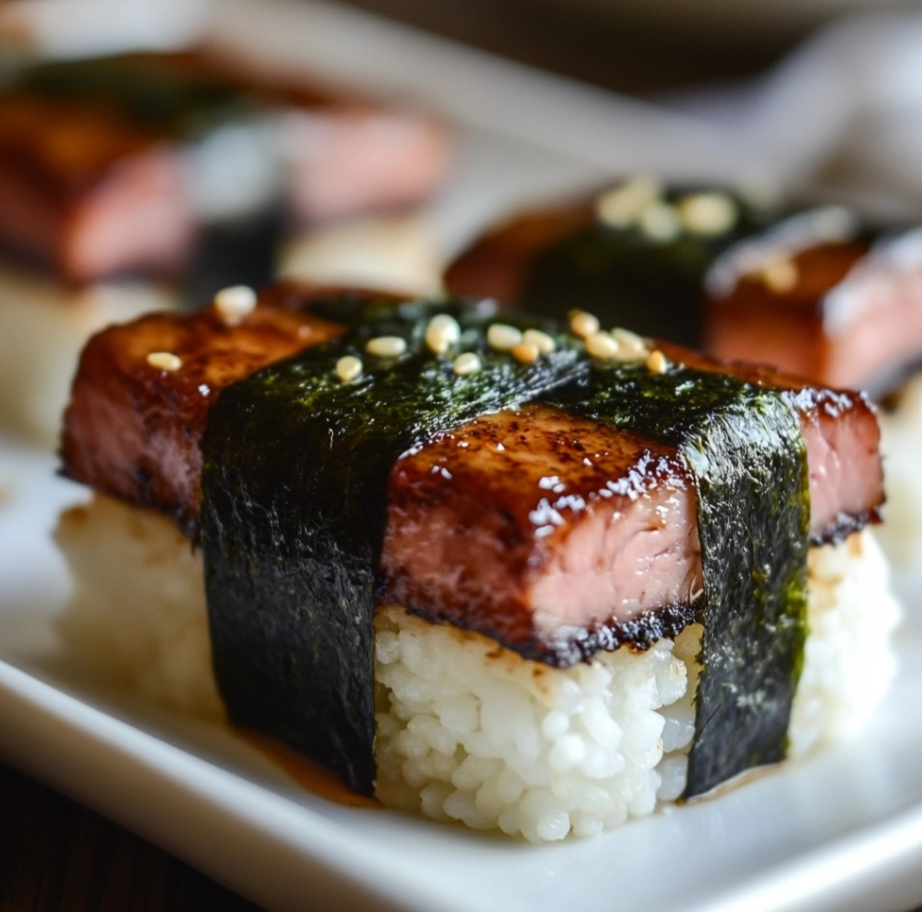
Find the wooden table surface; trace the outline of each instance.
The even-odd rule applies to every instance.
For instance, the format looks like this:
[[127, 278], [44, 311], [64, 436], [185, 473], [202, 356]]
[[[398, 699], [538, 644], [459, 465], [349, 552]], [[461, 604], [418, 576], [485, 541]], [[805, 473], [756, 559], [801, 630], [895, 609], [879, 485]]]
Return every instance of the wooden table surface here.
[[259, 908], [148, 842], [7, 765], [0, 762], [0, 912], [178, 912], [204, 912], [209, 909], [224, 912], [259, 912]]

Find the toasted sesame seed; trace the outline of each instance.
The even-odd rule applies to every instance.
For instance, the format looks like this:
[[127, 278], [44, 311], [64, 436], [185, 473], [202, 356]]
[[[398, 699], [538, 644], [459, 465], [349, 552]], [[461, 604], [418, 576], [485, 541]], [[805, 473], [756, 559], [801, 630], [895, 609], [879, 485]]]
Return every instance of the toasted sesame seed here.
[[647, 358], [649, 351], [643, 338], [635, 333], [620, 327], [611, 329], [611, 335], [619, 344], [618, 359], [624, 361], [641, 361]]
[[576, 311], [570, 315], [570, 327], [575, 336], [586, 338], [598, 332], [600, 326], [598, 318], [588, 312], [580, 311]]
[[495, 323], [488, 328], [487, 335], [487, 341], [490, 347], [497, 351], [509, 351], [522, 342], [523, 336], [522, 332], [517, 328], [508, 324]]
[[596, 201], [595, 208], [597, 218], [609, 226], [616, 228], [625, 228], [637, 220], [645, 209], [660, 198], [662, 191], [662, 186], [659, 181], [647, 176], [639, 176], [603, 193]]
[[150, 366], [160, 370], [171, 371], [177, 371], [182, 365], [182, 361], [175, 353], [161, 351], [148, 354], [146, 360]]
[[664, 202], [655, 202], [645, 208], [638, 218], [639, 230], [649, 239], [663, 242], [667, 242], [676, 238], [681, 230], [681, 224], [678, 213], [672, 205]]
[[767, 289], [773, 293], [781, 295], [789, 293], [796, 287], [799, 277], [799, 271], [795, 262], [790, 259], [779, 259], [766, 266], [762, 271], [761, 278]]
[[357, 378], [363, 373], [363, 362], [357, 357], [348, 355], [342, 357], [337, 361], [336, 368], [336, 373], [339, 379], [344, 383], [348, 383]]
[[679, 201], [677, 208], [682, 225], [691, 233], [703, 236], [715, 237], [725, 233], [733, 227], [738, 217], [737, 205], [732, 198], [723, 193], [710, 192], [690, 195]]
[[257, 295], [253, 289], [245, 285], [238, 285], [225, 288], [216, 293], [213, 303], [223, 319], [230, 324], [238, 323], [255, 308], [257, 301]]
[[619, 347], [617, 341], [610, 335], [606, 332], [603, 331], [594, 333], [586, 338], [585, 343], [587, 352], [590, 356], [599, 360], [609, 360], [617, 356]]
[[668, 367], [668, 361], [663, 352], [657, 349], [651, 352], [647, 359], [647, 368], [651, 373], [660, 374], [665, 373]]
[[514, 359], [519, 362], [525, 364], [532, 364], [536, 362], [540, 356], [540, 352], [536, 345], [523, 342], [511, 348], [511, 353]]
[[438, 314], [431, 319], [427, 327], [425, 339], [428, 348], [436, 354], [445, 354], [452, 345], [457, 344], [460, 338], [460, 326], [454, 318], [447, 314]]
[[378, 357], [387, 358], [395, 358], [405, 353], [407, 346], [405, 339], [398, 336], [381, 336], [369, 340], [365, 347], [367, 352]]
[[461, 354], [454, 360], [453, 365], [454, 373], [459, 376], [466, 376], [478, 372], [481, 368], [481, 362], [479, 357], [475, 353], [467, 352]]
[[535, 346], [541, 355], [548, 355], [556, 350], [556, 343], [553, 337], [543, 331], [535, 329], [528, 329], [523, 334], [523, 342], [527, 344]]

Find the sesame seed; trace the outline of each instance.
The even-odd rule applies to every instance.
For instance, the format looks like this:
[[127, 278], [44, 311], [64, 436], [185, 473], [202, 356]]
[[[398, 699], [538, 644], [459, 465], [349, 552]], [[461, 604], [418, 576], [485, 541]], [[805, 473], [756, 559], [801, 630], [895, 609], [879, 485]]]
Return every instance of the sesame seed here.
[[357, 357], [348, 355], [342, 357], [337, 361], [336, 368], [336, 373], [339, 379], [344, 383], [348, 383], [357, 378], [363, 373], [363, 362]]
[[459, 376], [466, 376], [478, 372], [481, 368], [481, 363], [479, 357], [473, 353], [468, 352], [460, 354], [454, 361], [453, 366], [454, 373]]
[[147, 355], [146, 361], [150, 366], [160, 370], [169, 371], [177, 371], [182, 365], [182, 360], [175, 354], [168, 352], [153, 352]]
[[255, 291], [248, 286], [239, 285], [225, 288], [216, 293], [213, 303], [223, 319], [230, 324], [234, 324], [240, 321], [256, 308], [257, 298]]
[[596, 201], [595, 208], [597, 219], [614, 228], [625, 228], [637, 220], [646, 208], [657, 201], [662, 193], [662, 184], [651, 177], [639, 176], [603, 193]]
[[598, 318], [592, 314], [582, 311], [576, 311], [570, 317], [570, 329], [577, 337], [586, 338], [598, 332], [600, 326]]
[[539, 349], [533, 344], [523, 342], [511, 348], [511, 353], [515, 360], [524, 364], [532, 364], [536, 362], [540, 355]]
[[678, 213], [674, 207], [664, 202], [655, 202], [645, 208], [639, 217], [638, 221], [641, 232], [648, 238], [656, 241], [667, 242], [676, 238], [681, 230], [681, 224]]
[[395, 358], [405, 353], [407, 346], [404, 338], [397, 336], [381, 336], [369, 340], [365, 347], [367, 352], [378, 357], [387, 358]]
[[647, 368], [651, 373], [660, 374], [665, 373], [668, 367], [668, 361], [662, 351], [658, 350], [653, 350], [647, 358]]
[[737, 207], [732, 198], [722, 193], [711, 192], [690, 195], [679, 201], [677, 208], [682, 225], [691, 233], [703, 236], [715, 237], [725, 233], [733, 227], [738, 217]]
[[647, 358], [649, 351], [642, 337], [628, 330], [619, 327], [611, 330], [611, 335], [619, 344], [618, 359], [622, 361], [641, 361]]
[[495, 323], [488, 328], [487, 335], [487, 341], [491, 348], [497, 351], [508, 351], [522, 342], [523, 336], [522, 332], [517, 328], [508, 324]]
[[604, 331], [594, 333], [585, 339], [586, 352], [592, 357], [599, 360], [609, 360], [617, 356], [619, 347], [617, 341], [610, 335]]
[[436, 354], [445, 354], [452, 345], [457, 344], [460, 338], [460, 327], [456, 319], [446, 314], [439, 314], [432, 318], [427, 327], [425, 339], [428, 348]]
[[553, 337], [543, 331], [535, 329], [528, 329], [523, 334], [523, 342], [527, 344], [535, 346], [541, 355], [548, 355], [556, 350], [556, 343]]
[[789, 293], [796, 287], [799, 277], [799, 271], [795, 262], [790, 259], [780, 259], [771, 263], [764, 268], [761, 276], [764, 284], [768, 290], [775, 294], [781, 295]]

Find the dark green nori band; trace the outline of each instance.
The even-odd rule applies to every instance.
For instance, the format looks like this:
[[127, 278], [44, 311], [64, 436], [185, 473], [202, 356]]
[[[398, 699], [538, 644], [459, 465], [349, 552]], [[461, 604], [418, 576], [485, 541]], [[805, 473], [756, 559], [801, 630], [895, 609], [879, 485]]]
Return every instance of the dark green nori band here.
[[801, 669], [806, 630], [806, 558], [809, 528], [809, 483], [805, 450], [796, 416], [778, 393], [739, 381], [730, 375], [702, 372], [673, 366], [665, 374], [652, 374], [644, 368], [618, 369], [594, 368], [589, 383], [552, 398], [551, 404], [648, 435], [678, 447], [696, 477], [704, 595], [699, 614], [704, 629], [700, 660], [702, 668], [696, 701], [696, 733], [689, 759], [686, 798], [704, 793], [742, 771], [784, 759], [790, 712]]
[[[587, 372], [577, 348], [563, 343], [556, 352], [527, 367], [506, 355], [489, 352], [484, 341], [485, 319], [475, 311], [456, 311], [463, 329], [461, 351], [480, 350], [484, 369], [467, 377], [454, 376], [450, 361], [438, 361], [424, 346], [425, 319], [362, 325], [345, 338], [312, 349], [227, 388], [212, 409], [204, 441], [202, 535], [215, 673], [232, 721], [271, 735], [332, 768], [356, 789], [370, 794], [374, 780], [373, 612], [376, 600], [376, 572], [385, 524], [388, 474], [397, 456], [415, 443], [488, 412], [511, 406]], [[391, 361], [364, 354], [365, 339], [392, 331], [408, 339], [408, 355]], [[360, 380], [344, 385], [334, 371], [338, 359], [347, 353], [362, 356], [367, 370]], [[441, 303], [428, 309], [444, 313], [454, 308]]]
[[[705, 297], [704, 276], [717, 257], [735, 243], [769, 227], [783, 214], [778, 207], [752, 204], [739, 195], [720, 191], [735, 206], [736, 218], [726, 230], [709, 236], [681, 230], [668, 239], [653, 238], [635, 224], [622, 227], [609, 226], [597, 219], [539, 252], [529, 264], [518, 303], [523, 310], [552, 318], [561, 318], [567, 308], [577, 307], [597, 315], [605, 324], [625, 326], [641, 335], [659, 337], [694, 348], [701, 347]], [[697, 192], [714, 192], [692, 187], [672, 187], [664, 193], [663, 200], [671, 205]]]
[[117, 55], [108, 57], [44, 62], [27, 66], [17, 72], [9, 89], [29, 95], [48, 98], [67, 103], [93, 105], [138, 126], [181, 138], [189, 139], [222, 125], [253, 116], [265, 110], [266, 106], [252, 95], [207, 74], [172, 68], [132, 55]]
[[[444, 303], [379, 307], [372, 325], [359, 325], [349, 337], [310, 350], [226, 389], [212, 410], [204, 443], [202, 536], [216, 676], [232, 720], [271, 735], [334, 769], [356, 789], [370, 793], [374, 781], [373, 619], [377, 564], [386, 518], [387, 480], [394, 458], [409, 447], [485, 413], [534, 398], [652, 436], [679, 448], [696, 476], [705, 595], [697, 613], [705, 628], [694, 747], [690, 755], [687, 797], [703, 793], [741, 771], [782, 758], [805, 637], [806, 557], [809, 512], [806, 459], [797, 418], [779, 394], [724, 375], [675, 367], [655, 375], [643, 367], [590, 367], [566, 341], [558, 352], [528, 367], [485, 349], [485, 317]], [[467, 328], [463, 350], [480, 349], [485, 369], [464, 379], [426, 352], [421, 341], [428, 313], [453, 311]], [[408, 354], [396, 361], [380, 361], [364, 354], [364, 340], [389, 331], [408, 338]], [[346, 352], [363, 356], [367, 372], [358, 382], [342, 385], [333, 367]]]

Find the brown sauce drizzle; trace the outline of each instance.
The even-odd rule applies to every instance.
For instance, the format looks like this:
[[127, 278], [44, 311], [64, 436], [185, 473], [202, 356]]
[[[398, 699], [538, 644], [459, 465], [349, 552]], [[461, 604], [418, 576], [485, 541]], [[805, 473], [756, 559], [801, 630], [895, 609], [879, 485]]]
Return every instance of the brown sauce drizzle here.
[[380, 802], [375, 798], [358, 793], [350, 788], [334, 774], [309, 760], [293, 750], [272, 739], [247, 729], [232, 727], [232, 731], [247, 743], [255, 748], [274, 764], [282, 770], [301, 787], [320, 798], [345, 806], [369, 809], [381, 808]]

